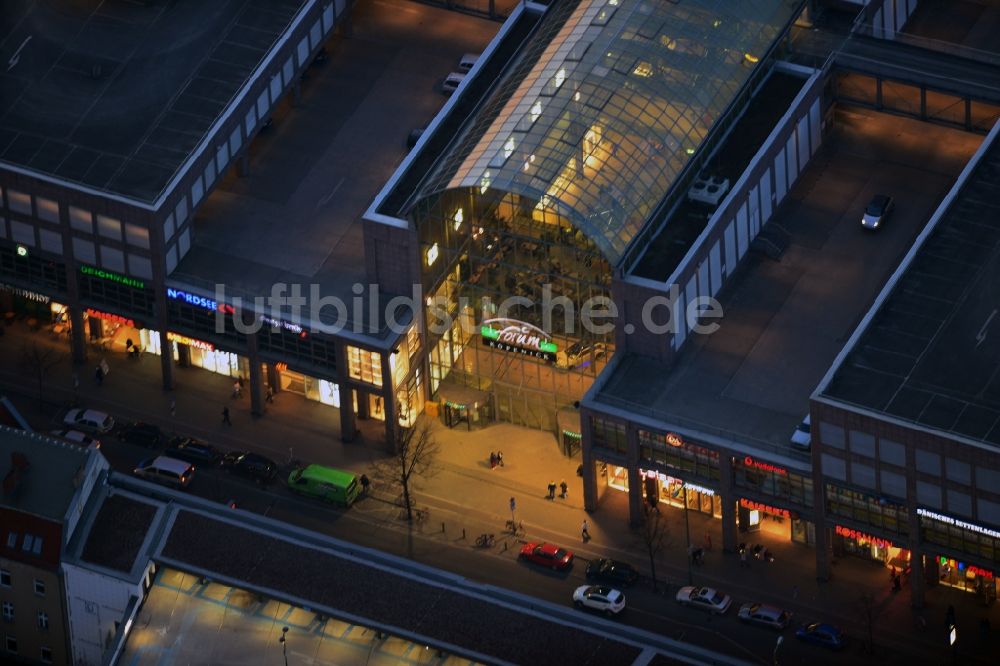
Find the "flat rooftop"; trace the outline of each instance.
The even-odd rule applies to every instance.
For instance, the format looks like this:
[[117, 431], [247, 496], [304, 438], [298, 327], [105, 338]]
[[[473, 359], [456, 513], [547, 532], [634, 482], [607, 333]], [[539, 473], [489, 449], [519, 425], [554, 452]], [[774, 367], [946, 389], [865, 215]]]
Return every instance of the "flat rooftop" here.
[[[86, 465], [90, 450], [46, 436], [0, 426], [0, 479], [3, 483], [3, 490], [0, 494], [0, 505], [58, 522], [63, 520], [77, 488], [76, 477]], [[13, 468], [12, 455], [21, 454], [27, 461], [28, 467], [23, 469], [16, 483], [11, 475]]]
[[104, 499], [83, 544], [80, 560], [125, 573], [132, 570], [157, 511], [157, 506], [119, 494], [113, 494]]
[[[597, 402], [648, 415], [682, 429], [714, 435], [773, 452], [792, 454], [788, 437], [809, 409], [809, 397], [880, 290], [982, 139], [978, 136], [906, 119], [849, 108], [839, 108], [832, 131], [773, 218], [791, 234], [791, 242], [779, 263], [751, 252], [735, 278], [718, 295], [724, 314], [716, 333], [691, 337], [671, 368], [636, 355], [623, 358], [596, 397]], [[895, 215], [878, 234], [866, 234], [860, 225], [861, 212], [873, 194], [885, 192], [897, 198]]]
[[996, 288], [1000, 281], [1000, 146], [994, 138], [958, 194], [904, 270], [889, 295], [865, 324], [863, 332], [821, 392], [821, 396], [938, 430], [1000, 445], [1000, 314]]
[[385, 0], [378, 3], [360, 3], [353, 11], [351, 37], [334, 36], [327, 45], [327, 59], [307, 70], [300, 101], [293, 108], [289, 101], [275, 108], [272, 126], [264, 130], [252, 144], [248, 175], [238, 176], [232, 168], [197, 213], [192, 247], [170, 276], [171, 280], [210, 289], [219, 282], [236, 295], [268, 295], [274, 283], [319, 285], [323, 295], [351, 299], [353, 283], [366, 283], [362, 217], [372, 200], [406, 155], [406, 139], [412, 129], [425, 127], [448, 99], [440, 93], [440, 82], [454, 69], [463, 53], [482, 51], [499, 29], [499, 23], [403, 0]]
[[186, 0], [167, 2], [107, 2], [100, 0], [52, 3], [39, 0], [5, 0], [0, 11], [0, 59], [8, 65], [0, 73], [0, 161], [110, 193], [149, 203], [155, 200], [269, 51], [305, 0], [229, 0], [223, 3]]

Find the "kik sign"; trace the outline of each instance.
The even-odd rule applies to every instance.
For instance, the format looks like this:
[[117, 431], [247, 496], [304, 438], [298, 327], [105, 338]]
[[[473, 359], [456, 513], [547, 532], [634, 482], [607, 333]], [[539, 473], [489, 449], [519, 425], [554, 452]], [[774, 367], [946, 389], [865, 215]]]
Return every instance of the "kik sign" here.
[[482, 321], [481, 332], [483, 344], [502, 351], [516, 353], [537, 358], [551, 362], [556, 360], [557, 345], [550, 340], [548, 335], [544, 331], [537, 327], [522, 321], [503, 318], [496, 318]]

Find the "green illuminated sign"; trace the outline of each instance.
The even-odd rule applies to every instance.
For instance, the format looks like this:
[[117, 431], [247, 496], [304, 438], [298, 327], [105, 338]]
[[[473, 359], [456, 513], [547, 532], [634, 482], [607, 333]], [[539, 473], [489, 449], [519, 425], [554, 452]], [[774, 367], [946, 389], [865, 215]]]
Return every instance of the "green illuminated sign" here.
[[130, 287], [140, 289], [146, 288], [143, 281], [101, 269], [85, 265], [80, 265], [80, 271], [82, 274], [117, 283]]
[[16, 252], [19, 257], [28, 257], [28, 248], [25, 246], [20, 244], [16, 246]]
[[492, 348], [534, 357], [549, 361], [555, 361], [558, 348], [544, 331], [530, 324], [517, 320], [497, 318], [484, 321], [481, 326], [481, 334], [483, 343]]

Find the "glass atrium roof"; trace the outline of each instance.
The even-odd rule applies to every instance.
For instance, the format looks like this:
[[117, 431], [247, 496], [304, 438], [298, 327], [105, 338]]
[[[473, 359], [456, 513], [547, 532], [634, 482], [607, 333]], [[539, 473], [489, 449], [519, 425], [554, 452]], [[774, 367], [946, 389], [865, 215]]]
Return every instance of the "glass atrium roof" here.
[[612, 263], [617, 263], [629, 242], [638, 232], [771, 45], [802, 4], [798, 0], [581, 0], [556, 4], [504, 80], [462, 132], [422, 186], [421, 199], [449, 189], [474, 187], [484, 194], [491, 188], [527, 196], [567, 217], [596, 244]]

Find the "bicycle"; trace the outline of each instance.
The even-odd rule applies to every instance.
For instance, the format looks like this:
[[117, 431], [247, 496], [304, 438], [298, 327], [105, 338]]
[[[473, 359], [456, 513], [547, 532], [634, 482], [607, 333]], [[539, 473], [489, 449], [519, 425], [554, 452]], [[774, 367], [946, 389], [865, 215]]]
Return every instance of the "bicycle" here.
[[495, 534], [484, 533], [477, 537], [476, 544], [477, 547], [493, 547], [495, 543]]
[[429, 514], [428, 510], [424, 509], [413, 509], [413, 516], [414, 522], [419, 524], [425, 522], [427, 519]]
[[516, 522], [513, 520], [507, 520], [505, 529], [514, 535], [523, 534], [524, 530], [523, 522]]

